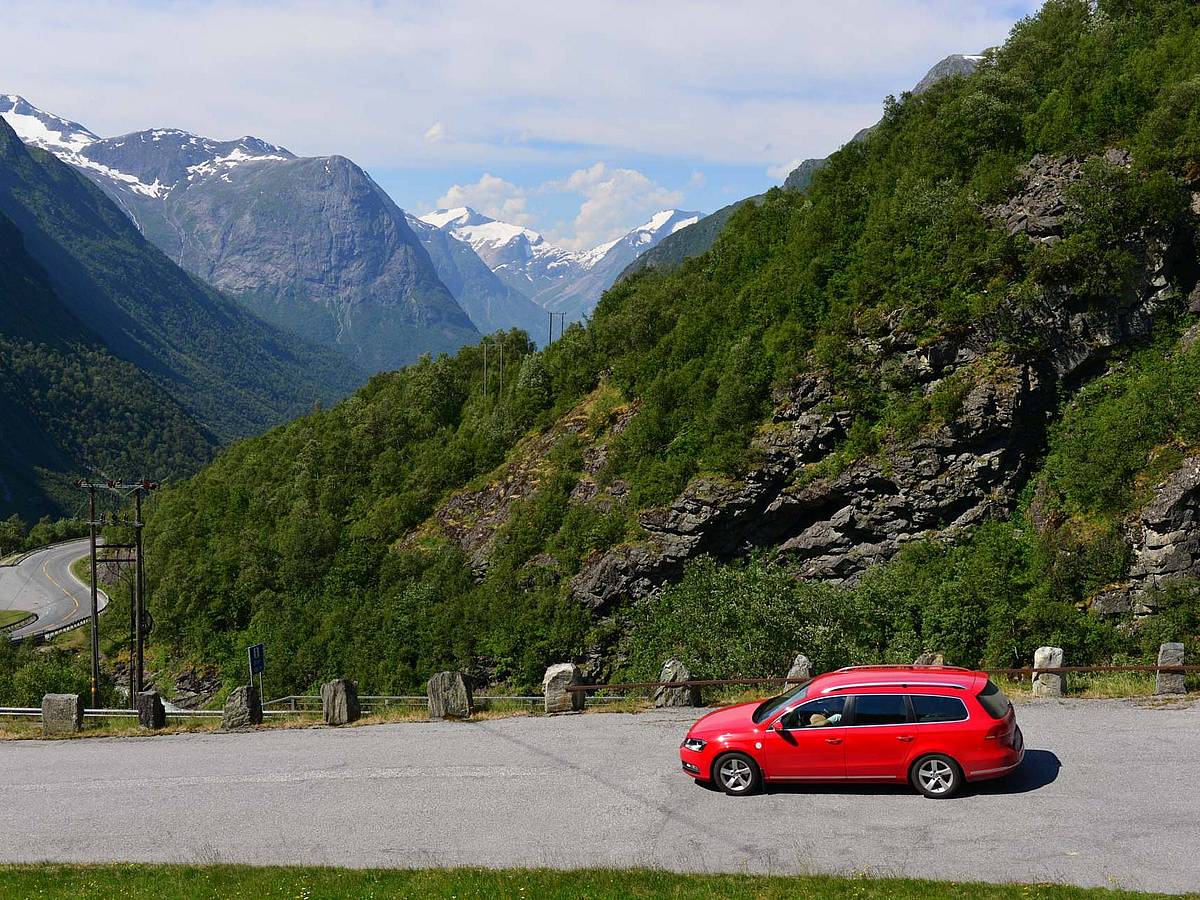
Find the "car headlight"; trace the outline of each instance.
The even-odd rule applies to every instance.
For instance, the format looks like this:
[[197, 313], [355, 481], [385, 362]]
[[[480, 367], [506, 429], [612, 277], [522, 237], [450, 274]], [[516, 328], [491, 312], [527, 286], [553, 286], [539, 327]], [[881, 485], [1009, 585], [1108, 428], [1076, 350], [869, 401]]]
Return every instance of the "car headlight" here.
[[703, 750], [707, 743], [705, 740], [689, 737], [683, 741], [683, 747], [686, 749], [697, 752]]

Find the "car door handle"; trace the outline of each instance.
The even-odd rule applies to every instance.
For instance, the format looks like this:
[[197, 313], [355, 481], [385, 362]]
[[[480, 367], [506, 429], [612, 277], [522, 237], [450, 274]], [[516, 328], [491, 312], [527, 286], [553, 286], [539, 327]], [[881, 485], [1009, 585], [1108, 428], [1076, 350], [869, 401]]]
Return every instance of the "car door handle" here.
[[843, 739], [839, 738], [829, 738], [824, 740], [827, 744], [836, 745], [842, 743]]
[[897, 740], [904, 742], [911, 742], [915, 739], [910, 735], [901, 735], [897, 737]]

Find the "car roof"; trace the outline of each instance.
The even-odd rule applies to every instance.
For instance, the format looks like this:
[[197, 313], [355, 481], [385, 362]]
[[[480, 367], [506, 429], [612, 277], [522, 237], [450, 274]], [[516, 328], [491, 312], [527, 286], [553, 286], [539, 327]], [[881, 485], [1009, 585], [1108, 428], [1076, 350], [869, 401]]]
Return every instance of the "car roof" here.
[[861, 666], [844, 668], [817, 676], [810, 685], [807, 696], [811, 698], [828, 693], [855, 691], [893, 691], [960, 694], [968, 693], [973, 694], [982, 688], [987, 679], [986, 673], [953, 666]]

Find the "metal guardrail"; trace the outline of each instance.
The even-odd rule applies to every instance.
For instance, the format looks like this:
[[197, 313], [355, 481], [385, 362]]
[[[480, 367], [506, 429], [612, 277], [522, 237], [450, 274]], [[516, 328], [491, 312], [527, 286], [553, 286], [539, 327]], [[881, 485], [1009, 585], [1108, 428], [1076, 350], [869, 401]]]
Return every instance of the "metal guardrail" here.
[[25, 618], [9, 624], [0, 627], [0, 634], [7, 634], [24, 627], [36, 621], [38, 617], [36, 613], [29, 613]]
[[[587, 693], [602, 690], [613, 690], [620, 691], [653, 689], [660, 687], [674, 688], [772, 684], [799, 684], [810, 679], [777, 677], [772, 678], [722, 679], [694, 679], [686, 681], [664, 681], [633, 683], [599, 684], [573, 684], [566, 687], [566, 691]], [[1200, 665], [1148, 665], [1139, 665], [1034, 667], [986, 669], [977, 670], [992, 675], [1018, 675], [1083, 673], [1132, 672], [1182, 674], [1200, 672]], [[962, 671], [961, 667], [939, 666], [898, 666], [897, 668], [928, 670], [953, 669]]]

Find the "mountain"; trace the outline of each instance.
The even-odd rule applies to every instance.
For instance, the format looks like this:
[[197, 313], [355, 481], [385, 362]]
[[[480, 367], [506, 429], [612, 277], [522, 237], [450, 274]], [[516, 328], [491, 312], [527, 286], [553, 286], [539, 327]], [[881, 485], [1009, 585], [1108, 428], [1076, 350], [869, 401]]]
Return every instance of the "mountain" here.
[[545, 310], [533, 302], [520, 291], [501, 281], [470, 245], [447, 232], [407, 213], [406, 222], [427, 251], [438, 275], [480, 332], [486, 334], [518, 328], [537, 339], [546, 333], [548, 318]]
[[44, 272], [57, 299], [114, 356], [138, 368], [188, 412], [205, 432], [224, 440], [255, 433], [322, 402], [336, 400], [363, 378], [341, 359], [275, 329], [175, 265], [145, 237], [97, 186], [48, 152], [26, 147], [6, 122], [0, 120], [0, 212], [18, 229], [26, 252]]
[[[678, 267], [685, 259], [699, 255], [709, 249], [735, 210], [747, 202], [760, 202], [762, 194], [729, 205], [701, 219], [688, 228], [680, 230], [661, 241], [658, 246], [634, 260], [619, 276], [618, 281], [635, 272], [650, 268], [662, 271], [670, 271]], [[956, 75], [970, 75], [984, 58], [980, 55], [952, 54], [937, 63], [927, 72], [913, 89], [911, 94], [920, 95], [941, 80]], [[807, 188], [816, 172], [827, 164], [829, 158], [810, 158], [803, 161], [790, 172], [781, 185], [785, 191], [802, 191]], [[878, 125], [874, 125], [860, 130], [851, 138], [851, 142], [862, 142]]]
[[28, 521], [76, 511], [82, 496], [71, 482], [83, 474], [112, 473], [163, 481], [189, 474], [211, 457], [215, 439], [173, 398], [135, 365], [115, 357], [59, 300], [44, 269], [28, 254], [21, 234], [9, 219], [0, 213], [0, 422], [0, 520], [16, 513]]
[[[699, 678], [781, 675], [799, 651], [822, 669], [944, 652], [948, 662], [975, 667], [1028, 665], [1036, 647], [1051, 643], [1080, 665], [1154, 660], [1160, 641], [1181, 640], [1200, 653], [1200, 407], [1198, 127], [1193, 110], [1200, 61], [1200, 8], [1189, 0], [1097, 5], [1058, 2], [1021, 21], [987, 67], [905, 100], [863, 141], [837, 151], [804, 193], [775, 190], [733, 215], [702, 264], [614, 285], [588, 322], [539, 352], [512, 337], [504, 344], [505, 376], [475, 346], [374, 381], [348, 401], [246, 442], [159, 498], [147, 535], [155, 562], [156, 640], [178, 657], [219, 662], [229, 684], [244, 676], [228, 648], [267, 641], [279, 692], [302, 691], [334, 675], [359, 679], [364, 690], [401, 694], [446, 668], [516, 691], [539, 684], [547, 664], [573, 660], [594, 680], [647, 680], [675, 655]], [[1126, 99], [1114, 113], [1112, 85]]]
[[451, 234], [470, 245], [499, 278], [546, 310], [565, 314], [568, 321], [579, 321], [589, 315], [605, 290], [613, 284], [623, 269], [639, 255], [652, 248], [669, 235], [699, 220], [701, 213], [670, 210], [659, 211], [647, 222], [616, 239], [585, 251], [572, 251], [550, 244], [541, 234], [522, 226], [495, 220], [467, 207], [439, 210], [420, 217], [423, 221]]
[[305, 158], [253, 137], [220, 142], [174, 129], [156, 129], [103, 139], [82, 126], [40, 110], [16, 95], [0, 95], [0, 113], [29, 145], [48, 150], [89, 177], [119, 205], [150, 241], [186, 270], [232, 296], [261, 317], [303, 337], [338, 349], [356, 365], [369, 372], [397, 368], [428, 352], [452, 351], [478, 337], [477, 329], [438, 276], [430, 256], [408, 224], [403, 212], [356, 164], [341, 156]]

